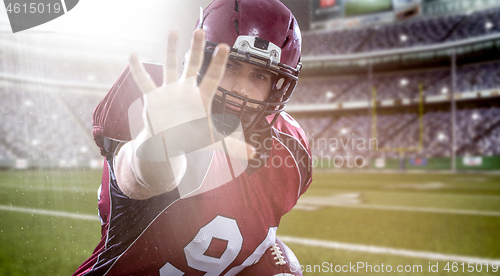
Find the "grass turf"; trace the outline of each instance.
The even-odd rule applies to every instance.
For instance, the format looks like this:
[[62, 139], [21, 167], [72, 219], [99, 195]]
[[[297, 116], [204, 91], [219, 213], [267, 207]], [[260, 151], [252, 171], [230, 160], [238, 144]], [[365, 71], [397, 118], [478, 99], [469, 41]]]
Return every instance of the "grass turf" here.
[[[383, 247], [494, 259], [500, 259], [500, 216], [494, 216], [370, 209], [328, 206], [319, 204], [315, 210], [294, 209], [282, 219], [278, 235]], [[346, 173], [319, 171], [314, 174], [314, 180], [304, 198], [311, 197], [328, 200], [335, 200], [335, 196], [350, 193], [359, 195], [361, 205], [403, 206], [407, 207], [500, 212], [500, 176], [479, 174]], [[98, 221], [93, 221], [0, 210], [0, 275], [70, 275], [91, 253], [100, 238], [100, 226]], [[0, 171], [0, 205], [49, 210], [92, 215], [97, 213], [97, 198], [96, 191], [99, 185], [101, 172], [97, 170], [62, 170], [58, 171]], [[287, 243], [294, 251], [303, 265], [310, 265], [311, 272], [305, 272], [304, 275], [322, 275], [326, 273], [319, 266], [324, 263], [336, 265], [363, 262], [373, 265], [391, 265], [395, 270], [397, 265], [421, 265], [422, 272], [402, 272], [397, 274], [439, 275], [450, 274], [466, 275], [499, 274], [492, 272], [486, 273], [484, 266], [481, 273], [460, 272], [462, 268], [458, 262], [459, 272], [444, 271], [445, 261], [439, 261], [439, 273], [429, 272], [429, 263], [436, 264], [434, 260], [323, 248]], [[363, 274], [381, 274], [376, 272], [368, 273], [362, 269]]]

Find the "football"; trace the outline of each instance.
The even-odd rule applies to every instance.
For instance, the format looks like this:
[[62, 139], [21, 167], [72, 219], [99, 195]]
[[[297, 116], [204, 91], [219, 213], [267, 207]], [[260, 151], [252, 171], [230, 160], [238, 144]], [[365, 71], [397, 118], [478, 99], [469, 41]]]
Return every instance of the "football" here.
[[267, 249], [263, 256], [259, 260], [257, 263], [241, 271], [237, 276], [244, 275], [276, 276], [303, 276], [301, 269], [300, 271], [300, 266], [299, 262], [297, 258], [291, 249], [278, 239], [276, 239], [276, 244]]

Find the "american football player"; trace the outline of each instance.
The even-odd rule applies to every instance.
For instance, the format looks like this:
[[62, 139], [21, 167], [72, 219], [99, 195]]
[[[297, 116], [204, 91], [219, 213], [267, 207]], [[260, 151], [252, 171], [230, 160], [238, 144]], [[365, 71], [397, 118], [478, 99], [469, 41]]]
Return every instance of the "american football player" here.
[[[177, 34], [169, 33], [165, 66], [139, 62], [137, 56], [132, 54], [129, 65], [95, 110], [93, 117], [93, 136], [106, 160], [99, 194], [99, 210], [102, 238], [90, 258], [81, 265], [73, 275], [301, 275], [300, 271], [290, 270], [298, 266], [298, 260], [288, 247], [275, 237], [281, 217], [291, 210], [312, 181], [310, 149], [305, 135], [299, 124], [283, 111], [298, 81], [301, 37], [297, 22], [290, 10], [278, 0], [215, 0], [205, 10], [197, 25], [183, 73], [178, 79], [176, 52]], [[232, 135], [241, 129], [241, 135]]]

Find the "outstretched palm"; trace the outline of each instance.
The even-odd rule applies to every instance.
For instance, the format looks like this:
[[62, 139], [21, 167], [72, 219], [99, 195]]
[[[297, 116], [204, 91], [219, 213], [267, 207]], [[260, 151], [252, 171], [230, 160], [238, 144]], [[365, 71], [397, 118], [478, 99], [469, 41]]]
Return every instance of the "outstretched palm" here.
[[196, 30], [193, 35], [188, 61], [182, 75], [178, 77], [178, 66], [176, 49], [177, 45], [177, 34], [173, 32], [169, 33], [163, 83], [160, 87], [156, 86], [139, 61], [137, 55], [133, 54], [130, 59], [130, 68], [135, 81], [144, 95], [143, 120], [144, 130], [135, 138], [140, 144], [136, 153], [139, 158], [150, 161], [164, 161], [167, 156], [163, 155], [164, 160], [158, 160], [158, 147], [151, 138], [161, 133], [166, 147], [166, 155], [171, 158], [190, 152], [204, 148], [208, 149], [218, 141], [224, 139], [229, 155], [242, 159], [248, 159], [254, 152], [254, 148], [242, 141], [242, 132], [237, 131], [226, 137], [213, 127], [210, 117], [213, 97], [223, 76], [229, 53], [229, 47], [224, 44], [217, 46], [210, 64], [199, 86], [195, 81], [202, 64], [205, 45], [205, 33], [201, 30]]

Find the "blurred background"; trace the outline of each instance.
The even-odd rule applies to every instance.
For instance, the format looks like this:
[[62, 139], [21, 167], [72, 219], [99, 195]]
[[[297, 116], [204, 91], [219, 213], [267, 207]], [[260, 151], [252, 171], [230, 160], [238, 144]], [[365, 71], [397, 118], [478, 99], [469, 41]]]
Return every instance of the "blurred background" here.
[[[312, 150], [315, 169], [313, 184], [294, 210], [284, 218], [278, 233], [295, 252], [303, 264], [312, 266], [305, 276], [330, 272], [314, 266], [325, 262], [342, 265], [351, 262], [379, 264], [422, 266], [421, 274], [430, 274], [430, 265], [439, 262], [439, 272], [446, 274], [455, 261], [459, 268], [454, 273], [467, 275], [467, 264], [474, 261], [474, 274], [491, 273], [500, 262], [500, 128], [500, 0], [281, 0], [294, 12], [302, 31], [302, 70], [299, 83], [286, 110], [300, 123], [306, 133]], [[136, 52], [142, 60], [163, 63], [167, 31], [176, 29], [180, 34], [179, 59], [184, 56], [201, 7], [205, 8], [211, 1], [151, 1], [85, 0], [62, 17], [28, 30], [13, 34], [4, 7], [0, 8], [0, 191], [0, 275], [69, 275], [89, 256], [100, 237], [96, 196], [103, 160], [92, 138], [91, 113], [126, 67], [130, 53]]]

